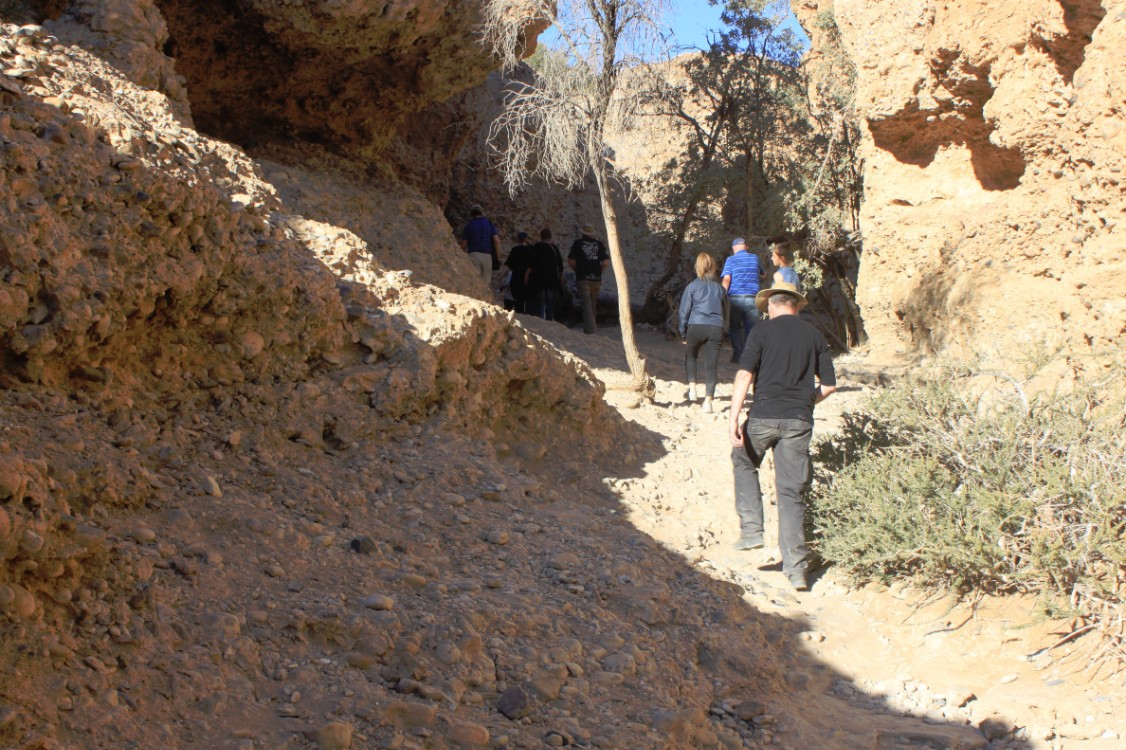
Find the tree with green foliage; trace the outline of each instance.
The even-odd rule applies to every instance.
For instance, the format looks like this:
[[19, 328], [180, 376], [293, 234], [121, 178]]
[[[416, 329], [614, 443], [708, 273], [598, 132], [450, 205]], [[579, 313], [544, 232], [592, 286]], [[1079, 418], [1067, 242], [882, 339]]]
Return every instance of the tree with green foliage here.
[[795, 171], [784, 156], [798, 132], [809, 129], [796, 114], [801, 102], [804, 83], [799, 65], [802, 45], [791, 30], [784, 28], [785, 4], [772, 0], [728, 0], [720, 16], [726, 28], [714, 35], [708, 49], [686, 61], [684, 84], [666, 84], [658, 99], [657, 113], [678, 119], [686, 128], [688, 139], [684, 157], [671, 166], [664, 183], [670, 186], [662, 200], [678, 212], [671, 222], [670, 248], [664, 272], [648, 289], [643, 315], [653, 322], [664, 318], [669, 283], [676, 278], [681, 266], [685, 241], [701, 218], [702, 205], [729, 203], [733, 195], [742, 194], [739, 207], [728, 206], [727, 227], [733, 233], [748, 235], [778, 235], [783, 230], [780, 221], [772, 221], [758, 209], [775, 199], [776, 184], [792, 182]]

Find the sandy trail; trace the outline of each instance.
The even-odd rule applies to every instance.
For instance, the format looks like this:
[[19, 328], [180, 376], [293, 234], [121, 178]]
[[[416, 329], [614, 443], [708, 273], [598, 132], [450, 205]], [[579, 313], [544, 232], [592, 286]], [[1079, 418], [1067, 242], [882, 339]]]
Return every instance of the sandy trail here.
[[[770, 458], [764, 465], [763, 482], [767, 503], [766, 549], [739, 553], [731, 548], [738, 534], [726, 427], [735, 365], [727, 362], [731, 350], [722, 351], [715, 414], [704, 414], [698, 404], [686, 404], [682, 344], [651, 330], [638, 330], [639, 346], [658, 385], [655, 402], [632, 409], [629, 396], [613, 387], [628, 380], [616, 329], [604, 329], [594, 336], [533, 321], [526, 325], [587, 360], [609, 387], [606, 399], [620, 408], [624, 417], [664, 436], [665, 453], [631, 478], [611, 482], [634, 526], [679, 553], [699, 570], [742, 587], [746, 603], [763, 613], [780, 616], [797, 630], [812, 681], [811, 690], [825, 698], [808, 707], [830, 725], [861, 708], [923, 719], [923, 725], [978, 727], [993, 747], [1048, 748], [1126, 748], [1126, 681], [1122, 672], [1090, 668], [1085, 657], [1092, 645], [1079, 639], [1051, 649], [1069, 630], [1069, 623], [1037, 621], [1035, 600], [1022, 598], [986, 599], [972, 604], [918, 591], [906, 585], [852, 587], [833, 569], [817, 571], [811, 592], [795, 593], [781, 573]], [[817, 408], [814, 441], [834, 433], [844, 412], [857, 405], [868, 389], [849, 374], [866, 370], [865, 362], [847, 355], [836, 361], [841, 390]], [[973, 740], [923, 732], [913, 737], [878, 733], [878, 747], [973, 747]]]

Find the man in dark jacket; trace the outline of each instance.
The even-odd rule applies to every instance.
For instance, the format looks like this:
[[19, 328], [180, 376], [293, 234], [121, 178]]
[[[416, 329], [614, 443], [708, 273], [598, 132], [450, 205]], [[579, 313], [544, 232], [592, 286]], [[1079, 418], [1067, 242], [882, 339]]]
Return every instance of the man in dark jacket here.
[[[779, 283], [756, 294], [756, 309], [769, 314], [769, 319], [754, 326], [743, 350], [734, 384], [729, 425], [737, 509], [742, 532], [735, 549], [743, 550], [763, 548], [763, 503], [758, 471], [767, 450], [773, 450], [779, 522], [779, 545], [782, 555], [783, 570], [796, 590], [808, 590], [809, 550], [804, 531], [805, 505], [802, 496], [811, 483], [812, 471], [809, 452], [812, 433], [814, 405], [836, 390], [835, 374], [827, 343], [819, 331], [796, 315], [807, 301], [794, 285]], [[740, 429], [739, 418], [744, 399], [753, 383], [755, 393], [744, 428]]]
[[528, 296], [527, 313], [550, 320], [554, 320], [556, 304], [562, 291], [562, 279], [563, 267], [560, 249], [552, 241], [552, 231], [545, 227], [540, 231], [540, 241], [532, 247], [530, 272], [528, 280]]

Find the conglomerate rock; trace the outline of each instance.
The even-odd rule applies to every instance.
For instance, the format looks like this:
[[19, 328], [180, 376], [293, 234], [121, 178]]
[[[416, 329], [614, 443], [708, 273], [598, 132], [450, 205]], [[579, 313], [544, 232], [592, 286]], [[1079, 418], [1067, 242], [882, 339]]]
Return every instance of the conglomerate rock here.
[[1119, 83], [1126, 75], [1126, 4], [1118, 0], [987, 2], [981, 1], [882, 3], [865, 0], [807, 0], [794, 4], [811, 30], [817, 13], [832, 12], [858, 72], [856, 103], [864, 131], [865, 187], [862, 221], [864, 248], [858, 294], [873, 352], [996, 349], [1012, 362], [1032, 351], [1062, 349], [1073, 365], [1119, 346], [1126, 329], [1126, 267], [1122, 221], [1126, 206], [1122, 185], [1126, 140]]

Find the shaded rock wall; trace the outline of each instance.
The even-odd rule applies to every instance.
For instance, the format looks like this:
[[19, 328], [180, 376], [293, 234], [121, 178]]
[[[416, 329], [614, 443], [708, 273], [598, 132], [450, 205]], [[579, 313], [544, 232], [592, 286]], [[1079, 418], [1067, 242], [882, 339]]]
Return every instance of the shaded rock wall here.
[[1126, 328], [1126, 270], [1122, 221], [1126, 206], [1121, 182], [1126, 150], [1120, 81], [1126, 73], [1126, 4], [1116, 0], [934, 3], [923, 0], [891, 6], [866, 0], [804, 1], [794, 5], [808, 22], [816, 12], [833, 11], [858, 72], [857, 108], [865, 131], [865, 200], [862, 220], [865, 244], [858, 294], [874, 350], [931, 351], [960, 347], [996, 349], [1013, 358], [1046, 340], [1051, 347], [1062, 346], [1071, 359], [1116, 348]]
[[[165, 49], [176, 61], [177, 71], [186, 78], [193, 102], [193, 113], [201, 130], [244, 145], [296, 138], [371, 157], [385, 147], [405, 117], [481, 81], [495, 65], [474, 38], [482, 2], [457, 2], [449, 0], [396, 0], [384, 2], [286, 2], [282, 0], [156, 0], [170, 30]], [[548, 24], [529, 18], [528, 37], [533, 39]]]

